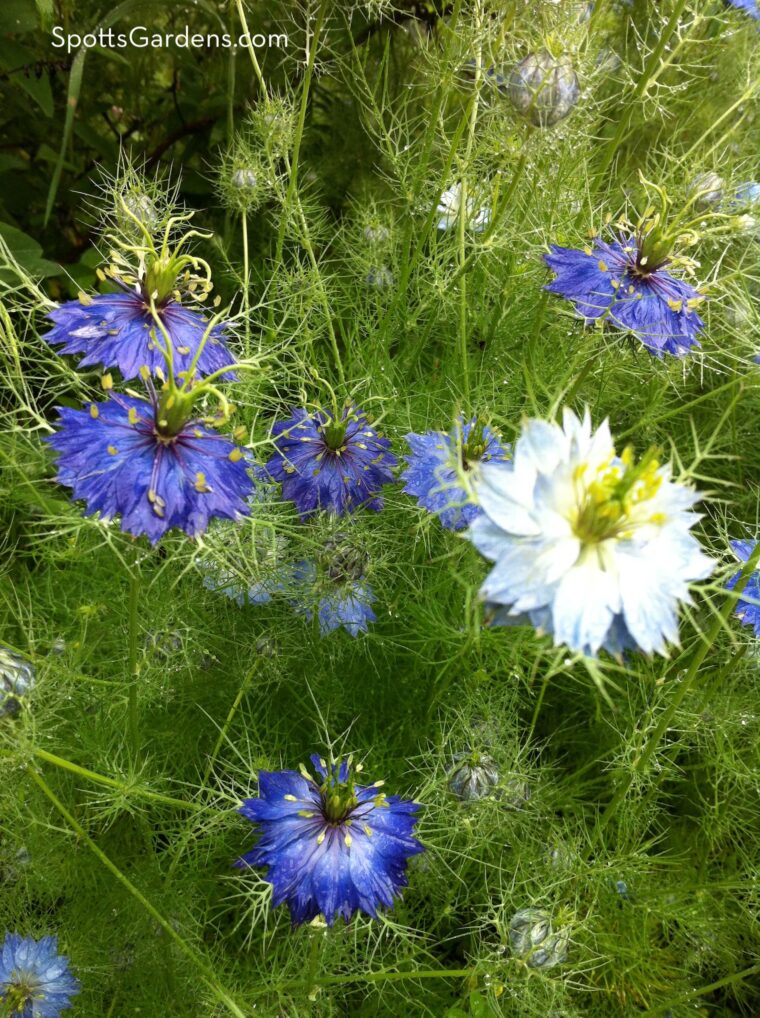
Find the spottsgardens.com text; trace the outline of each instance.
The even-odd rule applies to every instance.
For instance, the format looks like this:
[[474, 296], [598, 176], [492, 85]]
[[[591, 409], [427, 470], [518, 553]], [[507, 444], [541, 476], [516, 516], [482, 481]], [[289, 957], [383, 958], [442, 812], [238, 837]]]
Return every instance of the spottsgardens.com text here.
[[109, 49], [157, 49], [174, 47], [186, 49], [237, 48], [288, 48], [288, 37], [286, 33], [262, 33], [248, 32], [236, 37], [226, 33], [207, 33], [191, 32], [188, 26], [177, 32], [168, 33], [151, 31], [144, 26], [135, 26], [128, 31], [117, 31], [102, 28], [83, 34], [65, 32], [61, 26], [55, 26], [52, 30], [52, 48], [63, 49], [69, 54], [82, 48], [89, 49], [99, 47]]

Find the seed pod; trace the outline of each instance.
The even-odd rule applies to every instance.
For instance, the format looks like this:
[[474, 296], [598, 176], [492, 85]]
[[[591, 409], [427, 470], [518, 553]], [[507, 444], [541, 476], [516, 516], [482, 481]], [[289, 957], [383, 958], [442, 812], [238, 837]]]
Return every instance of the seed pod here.
[[20, 709], [20, 701], [33, 687], [35, 680], [35, 670], [31, 663], [7, 647], [0, 645], [0, 717], [7, 715], [16, 715]]
[[134, 190], [130, 190], [120, 195], [116, 210], [116, 219], [120, 227], [128, 234], [141, 235], [135, 219], [150, 232], [158, 226], [160, 217], [155, 203], [147, 194]]
[[233, 186], [238, 189], [243, 190], [252, 190], [256, 187], [257, 179], [255, 172], [249, 168], [239, 168], [233, 172], [231, 180]]
[[326, 573], [331, 580], [337, 583], [359, 580], [363, 578], [368, 560], [366, 553], [352, 544], [343, 533], [338, 533], [325, 542], [323, 560]]
[[723, 197], [725, 182], [717, 173], [709, 171], [698, 174], [692, 181], [689, 187], [689, 194], [695, 197], [695, 207], [704, 209], [720, 203]]
[[565, 961], [569, 951], [569, 933], [565, 930], [554, 933], [550, 914], [544, 910], [533, 908], [525, 908], [517, 911], [510, 920], [509, 929], [510, 944], [515, 955], [525, 961], [528, 967], [546, 969], [551, 968]]
[[499, 772], [494, 760], [490, 756], [476, 752], [461, 752], [454, 755], [455, 763], [448, 776], [448, 786], [450, 791], [463, 802], [469, 802], [483, 799], [491, 793], [499, 780]]
[[556, 933], [552, 932], [537, 949], [530, 954], [527, 959], [527, 965], [532, 968], [539, 968], [544, 970], [555, 967], [567, 960], [569, 949], [569, 934], [567, 930], [562, 930]]
[[580, 90], [577, 75], [568, 56], [555, 58], [545, 49], [527, 56], [515, 66], [511, 73], [508, 84], [508, 95], [518, 112], [536, 127], [551, 127], [567, 116], [578, 101]]

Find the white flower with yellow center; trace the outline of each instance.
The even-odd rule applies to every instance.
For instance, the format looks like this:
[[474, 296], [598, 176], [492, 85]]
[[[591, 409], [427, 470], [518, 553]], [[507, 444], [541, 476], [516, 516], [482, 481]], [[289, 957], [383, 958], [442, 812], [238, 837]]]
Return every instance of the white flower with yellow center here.
[[582, 420], [566, 408], [562, 425], [533, 419], [525, 424], [510, 464], [484, 464], [473, 486], [483, 513], [471, 525], [468, 536], [482, 554], [495, 564], [479, 592], [490, 608], [493, 624], [515, 625], [528, 622], [553, 636], [554, 642], [593, 657], [602, 647], [615, 655], [635, 646], [647, 653], [667, 654], [667, 643], [678, 643], [678, 602], [690, 602], [688, 583], [707, 577], [715, 566], [689, 530], [701, 517], [691, 510], [700, 494], [672, 479], [669, 465], [660, 465], [651, 451], [636, 465], [630, 447], [617, 457], [607, 420], [593, 434], [588, 410]]

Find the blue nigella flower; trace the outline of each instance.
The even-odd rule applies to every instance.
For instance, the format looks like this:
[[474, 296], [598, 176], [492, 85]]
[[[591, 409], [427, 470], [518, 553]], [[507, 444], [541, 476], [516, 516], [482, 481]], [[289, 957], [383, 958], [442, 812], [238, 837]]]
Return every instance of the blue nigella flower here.
[[727, 4], [743, 11], [755, 19], [760, 19], [760, 6], [756, 0], [726, 0]]
[[407, 858], [424, 851], [413, 833], [419, 804], [381, 792], [382, 780], [366, 787], [355, 783], [354, 774], [361, 771], [361, 765], [352, 766], [352, 757], [331, 764], [314, 754], [311, 758], [316, 778], [303, 767], [299, 771], [259, 772], [259, 798], [245, 800], [239, 811], [256, 826], [261, 834], [255, 847], [238, 861], [237, 866], [268, 866], [266, 878], [272, 885], [274, 906], [287, 902], [294, 927], [321, 914], [330, 926], [339, 915], [347, 922], [357, 910], [375, 918], [378, 907], [390, 907], [408, 881], [406, 877]]
[[236, 602], [238, 606], [266, 604], [270, 602], [274, 594], [281, 592], [285, 589], [285, 582], [277, 571], [265, 578], [246, 581], [236, 572], [214, 563], [210, 558], [198, 557], [196, 562], [203, 575], [202, 583], [207, 590], [221, 594]]
[[[118, 368], [124, 379], [136, 378], [145, 364], [152, 374], [166, 370], [166, 361], [158, 346], [165, 346], [165, 338], [152, 318], [149, 306], [141, 293], [128, 288], [127, 292], [80, 296], [79, 300], [68, 301], [48, 314], [55, 327], [42, 337], [51, 345], [60, 346], [62, 354], [86, 354], [79, 363], [80, 367], [99, 365]], [[172, 342], [175, 375], [189, 369], [208, 324], [204, 316], [169, 298], [155, 308]], [[225, 344], [226, 336], [222, 324], [212, 328], [195, 368], [196, 375], [206, 376], [234, 362]], [[227, 372], [222, 378], [234, 379], [234, 372]]]
[[[760, 602], [760, 569], [755, 569], [750, 575], [747, 582], [742, 591], [742, 596], [737, 602], [734, 609], [734, 614], [744, 625], [753, 626], [755, 636], [760, 637], [760, 603], [754, 603], [744, 598], [750, 598], [756, 602]], [[735, 553], [742, 563], [747, 562], [756, 546], [756, 541], [741, 541], [735, 540], [730, 542]], [[741, 569], [726, 584], [727, 589], [732, 590], [736, 585], [741, 575]]]
[[61, 1012], [71, 1006], [71, 997], [79, 992], [79, 982], [70, 972], [68, 959], [58, 954], [57, 937], [47, 936], [37, 941], [30, 937], [23, 937], [14, 933], [7, 933], [0, 949], [0, 1013], [8, 1014], [14, 1018], [58, 1018]]
[[[341, 591], [336, 591], [333, 596], [325, 595], [319, 601], [317, 612], [321, 636], [326, 635], [342, 626], [353, 637], [357, 637], [360, 632], [368, 633], [368, 624], [376, 621], [376, 616], [371, 606], [376, 599], [371, 586], [365, 581], [353, 580]], [[312, 616], [310, 610], [306, 607], [305, 614], [309, 620]]]
[[295, 408], [290, 419], [275, 423], [273, 430], [275, 452], [266, 465], [273, 479], [281, 481], [284, 499], [292, 499], [303, 519], [321, 508], [341, 516], [361, 506], [379, 511], [384, 503], [377, 493], [383, 485], [394, 480], [390, 469], [398, 463], [390, 450], [390, 442], [379, 435], [369, 423], [363, 411], [349, 402], [338, 418], [329, 410], [310, 411]]
[[596, 239], [591, 247], [580, 250], [551, 245], [551, 253], [543, 255], [547, 264], [556, 274], [556, 278], [544, 288], [569, 299], [587, 322], [604, 317], [619, 327], [634, 332], [651, 353], [660, 358], [666, 352], [679, 357], [700, 344], [696, 338], [704, 324], [694, 309], [704, 297], [688, 283], [671, 275], [666, 269], [667, 259], [657, 264], [644, 262], [636, 238], [620, 236], [609, 243]]
[[368, 633], [368, 624], [377, 621], [372, 605], [376, 599], [371, 586], [363, 577], [363, 567], [359, 566], [353, 573], [342, 565], [339, 551], [333, 567], [320, 571], [315, 563], [308, 561], [298, 562], [294, 568], [293, 577], [296, 593], [292, 601], [294, 608], [310, 622], [316, 613], [322, 638], [342, 626], [354, 638], [361, 632]]
[[760, 203], [760, 183], [752, 181], [747, 181], [737, 186], [732, 203], [732, 207], [737, 208], [755, 205]]
[[430, 431], [424, 434], [410, 433], [406, 435], [412, 454], [405, 457], [408, 467], [400, 476], [405, 483], [404, 492], [416, 497], [420, 505], [432, 513], [437, 513], [443, 527], [450, 530], [459, 530], [469, 525], [482, 510], [470, 500], [468, 492], [463, 488], [459, 478], [460, 470], [472, 471], [482, 462], [508, 460], [509, 454], [491, 429], [474, 418], [465, 424], [461, 417], [450, 433]]
[[121, 529], [136, 536], [145, 533], [153, 544], [171, 528], [178, 527], [193, 537], [203, 533], [212, 517], [236, 518], [249, 512], [246, 498], [253, 489], [243, 451], [196, 419], [187, 420], [176, 432], [167, 434], [162, 428], [155, 397], [150, 401], [114, 393], [104, 402], [82, 410], [60, 407], [60, 430], [46, 439], [58, 454], [58, 481], [73, 489], [73, 498], [86, 501], [86, 516], [99, 512], [104, 520], [121, 513]]

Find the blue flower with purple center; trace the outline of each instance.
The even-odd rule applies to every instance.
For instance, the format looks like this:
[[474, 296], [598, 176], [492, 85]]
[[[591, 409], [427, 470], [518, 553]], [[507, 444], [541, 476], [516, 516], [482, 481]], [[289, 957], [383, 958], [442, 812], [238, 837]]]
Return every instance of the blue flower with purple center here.
[[450, 530], [459, 530], [469, 525], [482, 511], [471, 500], [469, 494], [462, 485], [461, 471], [475, 471], [480, 463], [492, 460], [505, 461], [509, 459], [509, 451], [503, 446], [494, 432], [475, 417], [465, 424], [461, 417], [450, 433], [431, 431], [423, 434], [411, 433], [406, 435], [412, 454], [405, 457], [408, 467], [401, 475], [401, 480], [406, 481], [403, 491], [417, 498], [418, 504], [432, 513], [437, 513], [443, 527]]
[[0, 1014], [7, 1014], [13, 1018], [58, 1018], [61, 1012], [71, 1007], [71, 998], [79, 992], [79, 982], [70, 972], [68, 959], [58, 953], [57, 937], [46, 936], [38, 940], [13, 933], [7, 933], [0, 949]]
[[383, 781], [367, 786], [357, 784], [354, 775], [361, 771], [361, 765], [354, 766], [351, 757], [329, 764], [316, 754], [311, 757], [314, 777], [305, 769], [258, 773], [259, 797], [245, 800], [239, 812], [254, 824], [260, 833], [255, 847], [238, 861], [237, 866], [268, 867], [266, 878], [273, 887], [273, 905], [287, 902], [294, 927], [322, 915], [330, 927], [340, 915], [347, 923], [357, 910], [376, 918], [378, 908], [390, 908], [408, 882], [406, 872], [408, 859], [424, 850], [413, 834], [419, 804], [382, 792]]
[[85, 515], [99, 514], [104, 521], [121, 514], [121, 529], [136, 536], [145, 534], [153, 544], [175, 526], [194, 538], [205, 531], [212, 516], [235, 519], [250, 512], [246, 499], [253, 487], [243, 450], [196, 419], [189, 419], [167, 432], [158, 403], [114, 393], [103, 403], [91, 403], [87, 409], [60, 408], [60, 429], [46, 439], [58, 455], [58, 481], [73, 489], [73, 498], [86, 502]]
[[[79, 300], [68, 301], [49, 313], [48, 318], [54, 323], [52, 330], [42, 336], [51, 345], [60, 347], [58, 352], [64, 354], [84, 354], [79, 363], [80, 367], [100, 365], [117, 368], [125, 380], [137, 377], [143, 365], [147, 365], [152, 375], [166, 370], [166, 360], [160, 348], [165, 346], [165, 337], [153, 319], [149, 305], [142, 293], [127, 288], [126, 292], [81, 296]], [[178, 375], [189, 370], [208, 325], [203, 316], [171, 298], [156, 305], [156, 311], [172, 342], [174, 371]], [[194, 375], [207, 376], [235, 362], [227, 347], [224, 327], [219, 323], [211, 329], [194, 369]], [[221, 377], [235, 379], [231, 371]]]
[[377, 493], [386, 484], [393, 481], [392, 469], [398, 461], [390, 451], [390, 443], [371, 426], [364, 412], [349, 402], [338, 417], [328, 410], [294, 409], [290, 419], [275, 423], [273, 430], [275, 452], [266, 465], [270, 475], [282, 483], [283, 497], [294, 502], [303, 519], [321, 509], [341, 516], [363, 506], [375, 510], [381, 510], [384, 501]]
[[[734, 609], [734, 615], [740, 620], [743, 625], [752, 626], [756, 637], [760, 637], [760, 569], [755, 569], [750, 575], [743, 589], [741, 598], [737, 602]], [[748, 561], [756, 546], [756, 541], [747, 541], [731, 540], [731, 546], [740, 561], [744, 563]], [[741, 574], [741, 569], [726, 584], [727, 590], [732, 590], [739, 581]]]
[[665, 353], [682, 356], [698, 344], [697, 336], [705, 325], [695, 309], [704, 298], [697, 290], [684, 280], [674, 277], [667, 270], [668, 259], [650, 263], [641, 251], [641, 246], [635, 237], [620, 236], [608, 243], [597, 238], [592, 246], [580, 250], [551, 245], [551, 252], [543, 257], [557, 277], [544, 288], [568, 299], [587, 322], [604, 318], [620, 328], [633, 332], [653, 355], [660, 357]]

